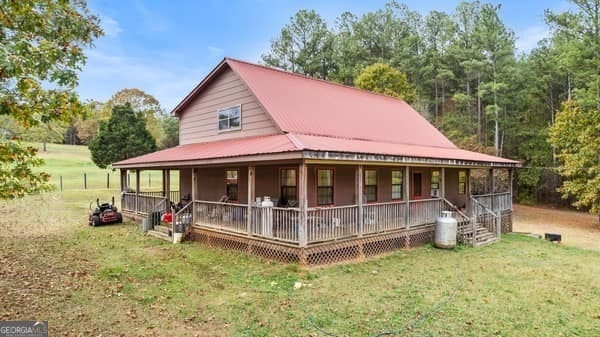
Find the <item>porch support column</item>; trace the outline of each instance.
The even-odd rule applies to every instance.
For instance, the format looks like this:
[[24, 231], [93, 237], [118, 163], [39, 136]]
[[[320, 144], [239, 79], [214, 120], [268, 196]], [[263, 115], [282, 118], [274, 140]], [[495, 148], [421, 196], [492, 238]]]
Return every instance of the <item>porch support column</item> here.
[[440, 177], [440, 196], [441, 198], [445, 198], [445, 181], [446, 183], [445, 174], [445, 168], [443, 167], [441, 168]]
[[358, 164], [356, 171], [356, 186], [355, 190], [356, 190], [358, 210], [358, 237], [362, 236], [364, 231], [364, 216], [363, 201], [364, 203], [363, 196], [363, 188], [364, 184], [363, 181], [364, 177], [363, 170], [363, 166]]
[[140, 170], [138, 169], [135, 170], [136, 178], [136, 184], [135, 189], [136, 197], [135, 208], [135, 212], [138, 213], [139, 209], [139, 201], [140, 183]]
[[120, 191], [122, 192], [126, 192], [128, 188], [127, 183], [127, 169], [120, 169]]
[[[194, 204], [197, 198], [198, 181], [197, 179], [196, 168], [191, 168], [192, 174], [192, 193], [191, 198], [192, 198], [191, 202], [193, 203], [192, 206], [192, 224], [196, 224], [196, 214]], [[181, 177], [180, 179], [180, 187], [181, 185]], [[180, 178], [181, 176], [181, 170], [180, 172]], [[181, 192], [181, 187], [180, 189], [180, 194]]]
[[409, 166], [405, 166], [404, 177], [404, 182], [403, 180], [404, 186], [403, 185], [404, 192], [404, 199], [406, 202], [406, 208], [405, 217], [406, 229], [410, 229], [410, 181], [411, 179], [410, 174], [410, 170]]
[[247, 175], [248, 177], [247, 200], [247, 234], [251, 236], [252, 230], [252, 226], [253, 212], [252, 205], [255, 199], [255, 166], [248, 166], [248, 171]]
[[513, 178], [514, 170], [513, 168], [509, 168], [508, 170], [509, 176], [509, 197], [511, 209], [511, 213], [512, 212], [513, 206]]
[[477, 224], [477, 216], [475, 210], [471, 201], [471, 188], [470, 181], [471, 177], [470, 172], [471, 174], [471, 168], [467, 169], [467, 181], [466, 190], [468, 198], [467, 206], [469, 211], [468, 215], [470, 216], [471, 220], [472, 235], [471, 242], [472, 246], [475, 247], [477, 242], [476, 240]]
[[489, 174], [490, 194], [492, 195], [490, 199], [492, 200], [490, 202], [491, 206], [491, 210], [495, 212], [494, 204], [495, 184], [494, 168], [493, 167], [489, 169]]
[[299, 208], [300, 210], [298, 228], [298, 238], [300, 247], [307, 247], [307, 182], [307, 165], [303, 162], [299, 166], [298, 174], [299, 176]]
[[163, 192], [166, 199], [166, 203], [167, 211], [169, 211], [171, 199], [170, 198], [170, 171], [169, 169], [165, 169], [164, 171], [163, 169]]

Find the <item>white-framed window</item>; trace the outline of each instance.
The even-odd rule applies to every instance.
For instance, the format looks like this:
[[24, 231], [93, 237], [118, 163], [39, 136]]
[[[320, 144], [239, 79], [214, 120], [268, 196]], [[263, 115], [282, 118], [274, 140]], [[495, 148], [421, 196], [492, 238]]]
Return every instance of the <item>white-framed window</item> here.
[[235, 130], [241, 129], [241, 105], [230, 107], [222, 109], [217, 111], [218, 123], [218, 132], [226, 131]]
[[392, 199], [397, 200], [399, 200], [403, 198], [403, 171], [397, 170], [392, 170]]

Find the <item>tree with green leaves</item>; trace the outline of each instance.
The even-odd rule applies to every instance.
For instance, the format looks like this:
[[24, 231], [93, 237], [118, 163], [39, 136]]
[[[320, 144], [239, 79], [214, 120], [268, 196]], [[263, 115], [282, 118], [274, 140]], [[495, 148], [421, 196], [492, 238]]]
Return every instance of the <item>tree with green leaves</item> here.
[[161, 120], [161, 124], [163, 131], [164, 136], [159, 144], [159, 149], [164, 149], [174, 147], [179, 144], [179, 121], [177, 118], [169, 116], [164, 116]]
[[378, 93], [380, 93], [395, 97], [400, 98], [408, 102], [413, 102], [416, 96], [415, 89], [409, 84], [405, 74], [391, 67], [390, 65], [381, 63], [376, 63], [364, 68], [355, 80], [356, 87]]
[[572, 196], [576, 198], [574, 205], [579, 208], [586, 207], [592, 213], [598, 214], [600, 224], [600, 110], [594, 109], [587, 109], [575, 101], [566, 101], [557, 115], [555, 124], [550, 128], [549, 140], [557, 148], [557, 157], [560, 161], [559, 172], [565, 179], [561, 191], [564, 197]]
[[[9, 116], [22, 127], [26, 129], [49, 123], [53, 121], [70, 123], [74, 117], [81, 113], [83, 107], [74, 91], [78, 78], [77, 73], [85, 62], [84, 49], [92, 46], [93, 41], [102, 34], [98, 18], [90, 13], [84, 1], [22, 0], [18, 1], [0, 0], [0, 114]], [[43, 165], [43, 161], [36, 157], [36, 151], [33, 147], [25, 146], [17, 141], [0, 141], [0, 198], [16, 198], [26, 194], [51, 189], [47, 183], [49, 175], [34, 173], [34, 169]]]
[[313, 77], [328, 79], [334, 68], [333, 52], [334, 36], [329, 30], [326, 23], [320, 15], [313, 10], [300, 10], [282, 30], [280, 36], [271, 42], [271, 49], [269, 53], [262, 55], [263, 61], [268, 65]]
[[141, 113], [137, 113], [132, 109], [131, 104], [127, 104], [114, 106], [109, 120], [100, 122], [99, 130], [96, 136], [90, 142], [88, 146], [90, 150], [93, 162], [100, 168], [106, 168], [114, 162], [141, 155], [155, 151], [157, 148], [155, 140], [146, 128], [146, 123], [144, 117]]

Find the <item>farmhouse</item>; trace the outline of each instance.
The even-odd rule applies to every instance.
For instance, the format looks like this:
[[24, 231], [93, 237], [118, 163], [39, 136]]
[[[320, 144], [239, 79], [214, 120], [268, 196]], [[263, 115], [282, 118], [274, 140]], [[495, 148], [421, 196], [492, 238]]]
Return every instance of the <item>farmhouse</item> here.
[[[124, 214], [139, 218], [150, 217], [149, 222], [156, 227], [149, 232], [166, 237], [182, 232], [184, 237], [210, 245], [245, 251], [272, 259], [305, 264], [322, 264], [380, 254], [400, 248], [432, 242], [435, 222], [442, 211], [451, 210], [458, 221], [457, 240], [476, 246], [499, 240], [501, 232], [511, 231], [512, 190], [511, 185], [513, 169], [521, 165], [516, 161], [460, 149], [403, 100], [225, 57], [171, 112], [180, 120], [180, 146], [113, 163], [121, 172], [122, 206]], [[141, 191], [139, 183], [141, 170], [162, 170], [164, 179], [162, 191]], [[165, 230], [155, 219], [157, 214], [167, 211], [169, 204], [179, 202], [171, 226]], [[174, 170], [179, 172], [179, 186], [171, 186], [169, 173]], [[128, 186], [128, 172], [136, 172], [135, 186]], [[481, 176], [485, 177], [475, 184], [474, 176]]]

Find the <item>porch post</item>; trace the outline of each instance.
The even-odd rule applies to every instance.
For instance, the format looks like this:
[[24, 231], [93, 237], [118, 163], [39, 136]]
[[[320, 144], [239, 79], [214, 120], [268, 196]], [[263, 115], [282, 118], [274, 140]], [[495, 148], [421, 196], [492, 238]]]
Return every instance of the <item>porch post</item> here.
[[298, 238], [300, 247], [306, 247], [307, 245], [307, 185], [307, 166], [304, 161], [299, 165], [299, 206], [300, 210], [298, 228]]
[[136, 197], [135, 208], [135, 212], [138, 213], [139, 209], [139, 201], [140, 183], [140, 170], [138, 169], [135, 170], [136, 176], [136, 185], [135, 189]]
[[494, 168], [493, 167], [489, 169], [490, 186], [491, 200], [490, 202], [492, 211], [495, 211], [494, 204], [495, 184]]
[[440, 194], [441, 198], [445, 198], [445, 181], [446, 183], [445, 174], [445, 168], [443, 167], [441, 168], [440, 177]]
[[358, 164], [356, 171], [356, 188], [358, 211], [358, 237], [362, 236], [364, 231], [364, 223], [363, 194], [363, 181], [364, 177], [363, 172], [363, 166]]
[[255, 166], [248, 166], [248, 171], [247, 175], [248, 177], [247, 200], [247, 234], [251, 236], [252, 230], [252, 224], [253, 214], [252, 205], [255, 199]]
[[[197, 198], [197, 191], [198, 185], [197, 181], [196, 168], [191, 168], [192, 174], [192, 198], [191, 202], [193, 203], [192, 206], [192, 224], [196, 224], [196, 213], [194, 208], [194, 204]], [[180, 179], [180, 188], [181, 186], [181, 177]], [[181, 187], [180, 189], [180, 195], [181, 193]], [[181, 170], [180, 172], [180, 177], [181, 175]]]
[[512, 212], [513, 206], [513, 175], [514, 171], [512, 167], [508, 169], [509, 173], [509, 197], [511, 209]]
[[406, 202], [406, 217], [405, 221], [406, 225], [406, 229], [410, 229], [410, 175], [410, 170], [409, 166], [405, 166], [404, 181], [404, 199]]
[[126, 192], [128, 188], [127, 183], [127, 169], [120, 169], [120, 191], [122, 192]]
[[164, 195], [166, 198], [166, 203], [167, 211], [169, 211], [171, 199], [170, 198], [170, 171], [169, 169], [165, 169], [164, 171], [163, 169], [163, 191]]

